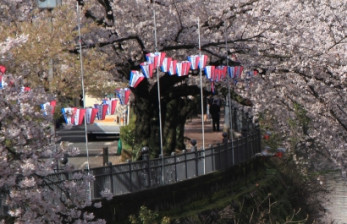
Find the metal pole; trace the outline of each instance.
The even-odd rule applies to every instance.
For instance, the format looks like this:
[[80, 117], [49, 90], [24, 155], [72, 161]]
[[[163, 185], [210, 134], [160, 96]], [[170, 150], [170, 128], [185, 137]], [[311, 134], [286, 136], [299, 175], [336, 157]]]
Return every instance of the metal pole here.
[[[85, 110], [85, 99], [84, 82], [83, 63], [83, 59], [81, 39], [81, 35], [80, 24], [81, 22], [80, 19], [79, 4], [77, 1], [77, 14], [78, 26], [78, 30], [79, 42], [78, 40], [79, 45], [80, 61], [81, 79], [82, 94], [83, 100], [83, 107]], [[89, 159], [88, 138], [87, 132], [88, 134], [86, 116], [84, 119], [85, 138], [85, 144], [87, 160], [87, 167], [88, 175], [90, 170]], [[88, 184], [89, 189], [88, 190], [88, 197], [90, 201], [91, 199], [91, 190], [90, 181]]]
[[[232, 121], [231, 98], [230, 83], [230, 78], [229, 74], [227, 74], [227, 78], [228, 94], [228, 98], [229, 116], [229, 122], [230, 132], [231, 146], [232, 150], [233, 166], [234, 164], [234, 156], [233, 139]], [[226, 21], [224, 21], [225, 35], [225, 39], [226, 57], [227, 62], [226, 64], [228, 69], [229, 56], [228, 58], [228, 49], [227, 34]]]
[[[203, 140], [202, 146], [204, 157], [204, 165], [203, 170], [204, 168], [204, 174], [206, 173], [205, 148], [204, 128], [204, 109], [203, 94], [202, 77], [202, 69], [201, 67], [199, 72], [200, 80], [200, 86], [201, 104], [201, 114], [202, 132], [202, 142]], [[198, 32], [199, 50], [199, 60], [201, 60], [201, 47], [200, 30], [200, 22], [198, 17]]]
[[[158, 110], [159, 116], [159, 120], [160, 138], [160, 148], [162, 159], [162, 184], [166, 183], [165, 182], [164, 169], [164, 155], [163, 150], [162, 131], [162, 124], [161, 107], [161, 103], [160, 88], [159, 69], [159, 62], [158, 62], [156, 70], [157, 85], [158, 101], [158, 106], [159, 112]], [[156, 22], [156, 17], [155, 6], [153, 2], [153, 9], [154, 27], [155, 45], [155, 52], [158, 52], [157, 45], [157, 41]]]

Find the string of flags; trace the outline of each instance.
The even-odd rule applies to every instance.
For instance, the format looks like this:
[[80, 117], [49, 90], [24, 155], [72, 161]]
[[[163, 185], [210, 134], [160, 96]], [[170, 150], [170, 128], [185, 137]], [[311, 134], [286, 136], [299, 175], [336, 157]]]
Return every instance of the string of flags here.
[[[117, 93], [118, 98], [114, 98], [110, 99], [106, 98], [102, 100], [101, 104], [94, 104], [94, 107], [80, 108], [74, 107], [70, 107], [62, 108], [61, 111], [64, 118], [65, 123], [71, 125], [82, 125], [85, 117], [87, 124], [93, 124], [95, 120], [105, 120], [106, 115], [115, 115], [116, 109], [118, 102], [122, 105], [128, 104], [129, 100], [130, 93], [130, 89], [126, 88], [121, 88], [116, 90], [116, 95]], [[56, 101], [52, 101], [41, 105], [41, 107], [44, 111], [45, 115], [47, 115], [47, 108], [50, 108], [53, 115], [56, 104]]]
[[[214, 86], [215, 82], [220, 82], [226, 80], [228, 75], [235, 86], [240, 80], [244, 70], [244, 66], [221, 66], [207, 65], [207, 61], [208, 59], [207, 55], [192, 55], [188, 56], [187, 60], [178, 62], [177, 60], [174, 60], [170, 57], [165, 57], [167, 53], [161, 52], [155, 52], [146, 54], [146, 61], [140, 64], [141, 71], [132, 70], [130, 74], [129, 87], [136, 88], [145, 78], [148, 79], [153, 78], [153, 73], [155, 69], [160, 69], [162, 72], [167, 73], [171, 76], [176, 75], [180, 77], [188, 75], [190, 70], [195, 70], [199, 69], [203, 70], [206, 77], [211, 83], [211, 88], [214, 92]], [[245, 75], [245, 81], [248, 87], [251, 82], [252, 77], [256, 76], [258, 73], [257, 69], [252, 71], [247, 71]]]
[[[127, 105], [129, 101], [130, 93], [131, 93], [129, 88], [120, 88], [115, 90], [116, 96], [119, 98], [111, 98], [113, 99], [106, 98], [102, 100], [101, 104], [94, 104], [94, 107], [81, 108], [73, 107], [65, 107], [60, 110], [64, 118], [65, 123], [71, 125], [82, 125], [85, 118], [87, 124], [93, 124], [96, 119], [100, 120], [104, 120], [107, 115], [115, 115], [116, 109], [118, 102], [122, 105]], [[51, 100], [51, 101], [43, 103], [40, 106], [42, 111], [45, 116], [54, 114], [57, 103], [56, 100]], [[6, 67], [1, 65], [0, 66], [0, 89], [6, 88], [7, 84], [7, 77], [5, 77]], [[26, 93], [31, 91], [31, 87], [24, 87], [25, 86], [21, 87], [21, 93]]]
[[62, 112], [66, 124], [75, 125], [82, 125], [85, 117], [87, 124], [93, 124], [95, 120], [105, 120], [106, 115], [115, 115], [116, 109], [118, 102], [122, 105], [127, 105], [129, 101], [130, 93], [130, 89], [126, 88], [120, 88], [115, 91], [118, 98], [114, 98], [110, 99], [106, 98], [102, 100], [101, 104], [94, 104], [94, 107], [82, 108], [78, 108], [74, 107], [70, 108], [62, 108]]

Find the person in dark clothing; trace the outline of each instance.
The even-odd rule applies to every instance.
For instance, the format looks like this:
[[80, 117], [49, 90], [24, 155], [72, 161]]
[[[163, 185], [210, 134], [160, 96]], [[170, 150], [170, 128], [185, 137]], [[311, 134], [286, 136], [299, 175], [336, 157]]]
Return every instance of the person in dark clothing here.
[[211, 106], [210, 107], [210, 113], [212, 118], [213, 130], [214, 131], [219, 131], [220, 123], [220, 105], [219, 107], [218, 102], [213, 102]]

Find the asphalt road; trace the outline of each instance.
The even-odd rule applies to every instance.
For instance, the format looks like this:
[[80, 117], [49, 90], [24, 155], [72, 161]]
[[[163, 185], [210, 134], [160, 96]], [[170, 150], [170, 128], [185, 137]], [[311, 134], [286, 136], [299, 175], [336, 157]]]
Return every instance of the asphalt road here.
[[[61, 138], [58, 143], [59, 144], [62, 142], [69, 144], [80, 149], [80, 156], [72, 158], [68, 158], [68, 163], [73, 165], [77, 169], [82, 169], [86, 167], [89, 160], [90, 168], [103, 166], [103, 160], [104, 162], [103, 154], [104, 148], [108, 148], [109, 157], [108, 160], [113, 164], [120, 163], [120, 156], [116, 155], [118, 148], [118, 137], [114, 136], [98, 135], [93, 137], [93, 139], [88, 138], [87, 142], [86, 140], [84, 130], [85, 129], [79, 128], [66, 129], [62, 129], [56, 130], [56, 135]], [[89, 156], [87, 159], [87, 150]], [[88, 142], [88, 144], [85, 143]]]

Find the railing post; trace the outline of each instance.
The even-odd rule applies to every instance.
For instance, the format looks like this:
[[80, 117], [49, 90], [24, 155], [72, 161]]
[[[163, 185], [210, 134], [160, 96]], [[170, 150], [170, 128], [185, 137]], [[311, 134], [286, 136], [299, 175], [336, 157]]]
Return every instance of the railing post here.
[[219, 151], [218, 153], [219, 161], [219, 169], [222, 169], [221, 156], [221, 148], [219, 144], [218, 143], [217, 147]]
[[176, 184], [178, 180], [177, 179], [177, 166], [176, 153], [174, 152], [172, 152], [173, 157], [174, 155], [174, 160], [175, 170], [174, 168], [175, 176], [175, 182]]
[[229, 156], [228, 141], [228, 135], [225, 131], [224, 133], [223, 131], [222, 136], [223, 137], [222, 142], [223, 143], [226, 153], [226, 159], [227, 167], [229, 167], [230, 166], [229, 161]]
[[103, 166], [107, 166], [109, 161], [109, 156], [108, 147], [104, 147], [103, 150]]
[[184, 156], [185, 154], [185, 160], [184, 158], [185, 164], [185, 180], [186, 180], [188, 175], [187, 160], [187, 151], [185, 150], [183, 150]]
[[148, 183], [148, 187], [152, 186], [151, 185], [150, 167], [148, 166], [150, 166], [149, 153], [149, 148], [146, 146], [145, 146], [141, 149], [142, 159], [142, 160], [146, 162], [147, 166], [146, 173], [147, 171]]
[[131, 160], [127, 160], [127, 161], [129, 165], [129, 173], [130, 187], [130, 192], [133, 192], [133, 188], [132, 173], [132, 165]]
[[198, 177], [198, 167], [199, 155], [198, 150], [195, 150], [195, 165], [196, 173], [196, 177]]
[[210, 143], [208, 146], [209, 150], [210, 148], [211, 156], [211, 171], [214, 172], [216, 170], [215, 165], [215, 160], [214, 162], [215, 158], [215, 153], [213, 149], [212, 151], [212, 146]]
[[113, 176], [113, 171], [112, 164], [111, 162], [107, 162], [109, 163], [107, 164], [109, 168], [110, 183], [111, 185], [111, 193], [114, 195], [116, 191], [114, 191]]

